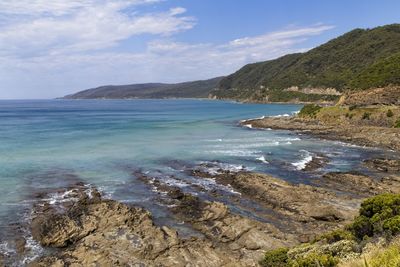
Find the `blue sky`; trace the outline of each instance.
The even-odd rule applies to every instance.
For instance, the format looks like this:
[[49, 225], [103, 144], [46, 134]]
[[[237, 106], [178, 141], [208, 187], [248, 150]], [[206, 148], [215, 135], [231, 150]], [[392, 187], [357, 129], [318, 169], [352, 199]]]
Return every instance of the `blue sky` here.
[[147, 82], [177, 82], [210, 78], [231, 73], [247, 63], [271, 59], [293, 52], [303, 52], [355, 28], [370, 28], [387, 24], [400, 22], [400, 1], [382, 0], [327, 0], [287, 1], [249, 0], [66, 0], [0, 0], [0, 99], [53, 98], [88, 88], [108, 84], [123, 84]]

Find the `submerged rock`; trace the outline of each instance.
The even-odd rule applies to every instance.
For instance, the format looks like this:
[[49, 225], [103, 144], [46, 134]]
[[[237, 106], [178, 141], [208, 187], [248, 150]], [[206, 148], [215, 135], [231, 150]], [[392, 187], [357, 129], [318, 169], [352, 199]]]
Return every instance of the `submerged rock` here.
[[329, 158], [321, 154], [318, 154], [314, 156], [310, 162], [306, 163], [305, 167], [301, 170], [309, 172], [315, 171], [319, 169], [324, 167], [329, 162]]

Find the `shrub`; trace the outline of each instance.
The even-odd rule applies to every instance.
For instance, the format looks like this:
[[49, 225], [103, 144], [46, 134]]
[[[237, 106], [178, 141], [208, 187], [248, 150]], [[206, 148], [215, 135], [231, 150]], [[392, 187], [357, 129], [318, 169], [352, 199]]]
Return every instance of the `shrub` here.
[[383, 194], [367, 199], [361, 204], [360, 213], [359, 215], [349, 227], [352, 232], [357, 238], [362, 239], [366, 236], [371, 237], [378, 234], [388, 233], [392, 235], [400, 232], [400, 194]]
[[400, 215], [395, 216], [387, 220], [383, 223], [383, 230], [390, 233], [392, 235], [396, 235], [400, 233]]
[[337, 229], [337, 230], [332, 231], [319, 236], [313, 241], [316, 242], [323, 240], [330, 244], [341, 240], [354, 240], [355, 238], [351, 231], [341, 229]]
[[365, 237], [363, 236], [372, 236], [373, 234], [373, 227], [369, 219], [369, 218], [366, 217], [361, 215], [362, 216], [358, 216], [354, 221], [349, 227], [349, 228], [357, 238], [362, 239]]
[[363, 117], [362, 115], [362, 119], [370, 119], [370, 117], [371, 113], [367, 112], [364, 112]]
[[311, 117], [315, 117], [318, 112], [319, 112], [322, 107], [314, 104], [307, 104], [301, 110], [300, 109], [299, 116], [304, 117], [310, 116]]
[[294, 260], [289, 261], [290, 265], [288, 266], [299, 267], [322, 267], [320, 266], [328, 267], [332, 267], [337, 266], [338, 262], [339, 262], [337, 258], [334, 257], [330, 254], [326, 254], [310, 253], [305, 256]]
[[260, 265], [264, 267], [284, 267], [288, 265], [288, 254], [287, 256], [288, 249], [286, 248], [280, 248], [278, 249], [266, 252], [263, 259], [260, 261]]
[[393, 117], [394, 116], [393, 111], [389, 109], [386, 114], [388, 118], [389, 117]]

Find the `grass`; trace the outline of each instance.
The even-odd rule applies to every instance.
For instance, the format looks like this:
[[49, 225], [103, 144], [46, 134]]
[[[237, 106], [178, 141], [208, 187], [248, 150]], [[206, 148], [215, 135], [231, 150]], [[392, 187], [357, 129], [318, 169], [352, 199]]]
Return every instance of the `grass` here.
[[340, 267], [396, 267], [400, 266], [400, 238], [396, 238], [390, 245], [386, 247], [377, 245], [369, 249], [369, 251], [365, 253], [359, 258], [343, 262], [338, 265]]

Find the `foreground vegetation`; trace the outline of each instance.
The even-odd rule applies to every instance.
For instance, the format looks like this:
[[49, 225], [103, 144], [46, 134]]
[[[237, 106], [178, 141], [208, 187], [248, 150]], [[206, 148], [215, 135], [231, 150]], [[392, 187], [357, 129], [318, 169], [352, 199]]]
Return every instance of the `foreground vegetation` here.
[[362, 204], [358, 215], [353, 222], [344, 229], [340, 229], [320, 236], [310, 243], [305, 244], [292, 248], [282, 248], [275, 250], [266, 252], [264, 258], [260, 261], [260, 265], [264, 267], [288, 266], [293, 267], [304, 267], [308, 266], [323, 267], [339, 266], [348, 267], [380, 267], [384, 266], [389, 267], [393, 267], [400, 266], [400, 194], [382, 194], [365, 200]]

